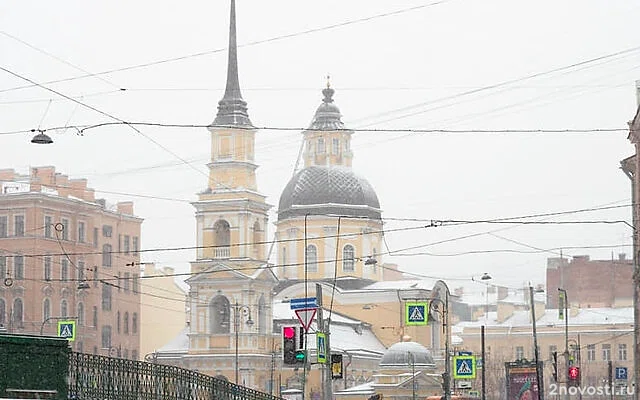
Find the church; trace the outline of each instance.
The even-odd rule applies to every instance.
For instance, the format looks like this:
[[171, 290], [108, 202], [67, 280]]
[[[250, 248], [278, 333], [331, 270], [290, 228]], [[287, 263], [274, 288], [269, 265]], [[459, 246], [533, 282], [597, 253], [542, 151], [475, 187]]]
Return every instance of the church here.
[[[319, 93], [321, 100], [307, 128], [301, 132], [303, 165], [282, 190], [277, 207], [277, 221], [269, 221], [268, 213], [273, 207], [260, 192], [256, 177], [255, 138], [258, 133], [249, 116], [247, 103], [242, 97], [238, 69], [235, 0], [231, 0], [228, 59], [225, 93], [218, 105], [217, 114], [209, 127], [211, 155], [207, 185], [194, 202], [197, 232], [197, 253], [188, 280], [188, 327], [177, 337], [154, 353], [154, 360], [195, 370], [258, 390], [280, 396], [289, 391], [304, 393], [303, 398], [320, 399], [322, 394], [321, 370], [316, 349], [317, 333], [323, 331], [316, 315], [321, 313], [331, 337], [331, 353], [343, 355], [342, 378], [332, 381], [335, 397], [365, 398], [380, 392], [386, 397], [405, 397], [418, 387], [421, 397], [441, 394], [447, 309], [449, 291], [443, 281], [405, 280], [396, 265], [383, 262], [384, 224], [380, 202], [372, 185], [353, 170], [352, 131], [346, 127], [334, 97], [339, 98], [329, 82]], [[301, 326], [291, 305], [292, 299], [317, 297], [318, 311], [302, 339], [308, 360], [300, 368], [283, 365], [283, 327]], [[424, 325], [407, 324], [407, 302], [430, 301]], [[270, 223], [276, 225], [272, 239], [268, 234]]]

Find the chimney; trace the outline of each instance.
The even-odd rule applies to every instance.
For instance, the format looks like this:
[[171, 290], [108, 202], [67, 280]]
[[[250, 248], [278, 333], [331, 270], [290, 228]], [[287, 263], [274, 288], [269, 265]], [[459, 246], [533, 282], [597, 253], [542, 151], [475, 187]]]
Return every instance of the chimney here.
[[515, 305], [512, 303], [502, 302], [498, 302], [497, 305], [497, 321], [498, 323], [502, 323], [512, 316], [515, 310]]
[[129, 215], [133, 215], [133, 202], [129, 201], [125, 202], [118, 202], [117, 205], [117, 209], [118, 213], [123, 214]]
[[625, 261], [626, 259], [626, 254], [624, 253], [619, 253], [618, 256], [618, 260], [621, 261]]
[[101, 199], [96, 199], [95, 202], [103, 208], [106, 208], [106, 199], [100, 198]]

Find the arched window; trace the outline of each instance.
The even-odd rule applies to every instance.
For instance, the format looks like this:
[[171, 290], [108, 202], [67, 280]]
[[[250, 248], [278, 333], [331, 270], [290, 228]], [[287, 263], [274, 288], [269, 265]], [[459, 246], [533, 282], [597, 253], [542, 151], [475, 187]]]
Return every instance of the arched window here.
[[102, 254], [102, 265], [107, 267], [111, 267], [112, 265], [112, 246], [109, 244], [105, 244], [103, 245]]
[[317, 255], [317, 249], [315, 245], [308, 245], [306, 251], [306, 261], [307, 271], [310, 272], [317, 272], [318, 270]]
[[4, 299], [2, 298], [0, 298], [0, 326], [4, 326], [6, 323], [6, 318], [5, 320], [6, 312], [6, 304]]
[[129, 313], [127, 312], [124, 313], [123, 324], [123, 330], [124, 334], [128, 334], [129, 332]]
[[210, 329], [211, 333], [230, 333], [230, 304], [228, 299], [224, 296], [219, 295], [213, 298], [209, 306], [210, 320]]
[[97, 328], [98, 324], [98, 310], [97, 306], [93, 306], [92, 315], [92, 324], [94, 328]]
[[343, 268], [343, 272], [351, 272], [355, 271], [355, 267], [354, 250], [353, 246], [349, 245], [345, 245], [343, 249], [342, 259]]
[[43, 324], [51, 315], [51, 306], [50, 301], [47, 297], [44, 301], [43, 306]]
[[64, 298], [61, 302], [60, 308], [61, 312], [60, 316], [63, 317], [67, 317], [68, 313], [68, 305], [66, 300]]
[[64, 281], [68, 281], [69, 279], [69, 270], [68, 266], [69, 262], [67, 258], [62, 258], [61, 261], [61, 280]]
[[134, 312], [132, 315], [132, 332], [133, 334], [137, 334], [138, 332], [138, 318], [137, 313]]
[[264, 295], [261, 295], [258, 301], [258, 332], [262, 334], [262, 333], [266, 333], [267, 329], [266, 323], [267, 321], [267, 312], [266, 303], [264, 297]]
[[77, 306], [77, 310], [78, 324], [79, 326], [83, 326], [85, 322], [84, 310], [84, 306], [82, 302], [79, 302]]
[[51, 257], [49, 256], [45, 256], [43, 261], [44, 263], [44, 277], [45, 281], [49, 281], [51, 280], [52, 272]]
[[14, 299], [12, 314], [14, 323], [15, 323], [20, 327], [22, 327], [23, 319], [23, 301], [19, 298]]
[[116, 331], [119, 335], [121, 332], [121, 314], [119, 310], [116, 315]]
[[215, 248], [215, 258], [226, 258], [230, 257], [230, 227], [229, 223], [225, 220], [220, 219], [214, 224]]

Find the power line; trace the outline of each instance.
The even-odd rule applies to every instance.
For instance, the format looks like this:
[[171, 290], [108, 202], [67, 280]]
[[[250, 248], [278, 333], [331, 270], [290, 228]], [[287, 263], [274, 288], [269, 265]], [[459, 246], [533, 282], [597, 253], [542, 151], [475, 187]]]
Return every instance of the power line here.
[[[397, 15], [449, 2], [453, 0], [440, 0], [420, 5], [374, 15], [315, 28], [297, 32], [254, 41], [239, 45], [238, 47], [245, 47], [268, 43], [290, 38], [329, 30], [386, 17]], [[138, 69], [158, 65], [165, 64], [222, 52], [228, 48], [222, 48], [194, 53], [186, 55], [129, 66], [117, 68], [96, 73], [89, 73], [79, 76], [66, 78], [44, 82], [44, 84], [52, 84], [71, 81], [91, 77]], [[0, 93], [33, 87], [38, 85], [33, 84], [0, 90]]]

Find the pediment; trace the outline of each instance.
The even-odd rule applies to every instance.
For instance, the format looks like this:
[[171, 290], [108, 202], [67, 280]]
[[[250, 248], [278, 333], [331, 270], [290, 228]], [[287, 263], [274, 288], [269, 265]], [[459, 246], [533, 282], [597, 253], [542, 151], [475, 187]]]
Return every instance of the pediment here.
[[226, 281], [233, 280], [248, 280], [252, 278], [241, 271], [242, 265], [233, 264], [229, 264], [222, 262], [216, 262], [211, 265], [200, 272], [194, 274], [184, 281], [187, 283], [204, 282]]

